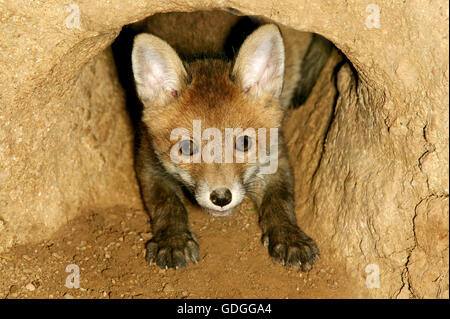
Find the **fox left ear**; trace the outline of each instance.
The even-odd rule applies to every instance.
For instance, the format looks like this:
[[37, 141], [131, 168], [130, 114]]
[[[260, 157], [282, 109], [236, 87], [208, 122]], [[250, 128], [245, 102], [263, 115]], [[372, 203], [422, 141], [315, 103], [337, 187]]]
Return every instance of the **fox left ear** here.
[[284, 71], [285, 67], [285, 53], [283, 41], [278, 27], [273, 24], [268, 24], [260, 27], [250, 35], [247, 38], [242, 45], [237, 56], [232, 73], [233, 77], [237, 79], [244, 91], [258, 97], [264, 92], [271, 94], [277, 98], [280, 96], [283, 84]]
[[187, 74], [182, 62], [174, 50], [168, 43], [157, 37], [150, 34], [143, 33], [136, 36], [133, 47], [132, 54], [132, 66], [137, 92], [142, 101], [146, 102], [149, 101], [153, 105], [164, 106], [172, 99], [178, 96], [184, 85]]

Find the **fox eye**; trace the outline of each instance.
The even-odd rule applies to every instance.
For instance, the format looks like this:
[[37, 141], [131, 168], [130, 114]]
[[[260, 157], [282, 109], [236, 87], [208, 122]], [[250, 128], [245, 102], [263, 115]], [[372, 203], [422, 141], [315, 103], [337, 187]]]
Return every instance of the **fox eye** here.
[[198, 149], [195, 143], [191, 140], [183, 140], [179, 142], [179, 154], [185, 156], [191, 156], [197, 153], [198, 151]]
[[244, 136], [237, 137], [235, 145], [235, 147], [238, 151], [245, 152], [252, 148], [252, 138], [246, 135]]

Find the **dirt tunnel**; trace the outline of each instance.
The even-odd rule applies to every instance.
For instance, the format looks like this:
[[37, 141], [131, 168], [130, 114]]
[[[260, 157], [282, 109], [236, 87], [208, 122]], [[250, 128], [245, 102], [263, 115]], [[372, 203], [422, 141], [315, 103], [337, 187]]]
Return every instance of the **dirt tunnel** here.
[[[0, 281], [0, 297], [61, 297], [67, 294], [77, 297], [187, 297], [284, 298], [361, 297], [396, 298], [448, 298], [448, 30], [448, 4], [398, 3], [393, 1], [378, 5], [358, 1], [316, 2], [283, 0], [276, 3], [231, 2], [225, 7], [221, 1], [180, 1], [176, 4], [150, 1], [113, 1], [115, 5], [61, 2], [24, 7], [20, 1], [1, 6], [3, 42], [0, 59], [2, 93], [0, 99], [0, 269], [9, 279]], [[265, 17], [295, 30], [320, 34], [331, 41], [336, 47], [305, 104], [289, 112], [285, 122], [285, 134], [296, 181], [296, 215], [302, 227], [315, 238], [321, 250], [321, 260], [308, 274], [302, 274], [273, 265], [260, 244], [256, 215], [247, 201], [231, 219], [216, 221], [196, 210], [192, 211], [192, 228], [200, 237], [202, 263], [181, 272], [162, 272], [146, 265], [143, 256], [144, 242], [150, 235], [133, 167], [133, 127], [126, 106], [130, 101], [119, 80], [111, 47], [123, 27], [159, 12], [228, 9], [245, 14]], [[75, 292], [64, 287], [65, 267], [73, 263], [82, 265], [82, 289]]]

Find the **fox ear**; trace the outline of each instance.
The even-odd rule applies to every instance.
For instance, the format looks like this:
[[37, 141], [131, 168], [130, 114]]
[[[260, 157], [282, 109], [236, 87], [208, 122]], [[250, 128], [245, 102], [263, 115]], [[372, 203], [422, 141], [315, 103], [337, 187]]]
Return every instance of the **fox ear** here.
[[280, 96], [283, 84], [284, 71], [285, 67], [285, 54], [283, 41], [278, 27], [273, 24], [268, 24], [260, 27], [246, 38], [239, 51], [232, 73], [233, 77], [237, 79], [244, 91], [258, 97], [263, 91], [271, 94], [277, 98]]
[[173, 98], [177, 97], [180, 93], [186, 77], [186, 71], [180, 59], [174, 50], [169, 44], [157, 37], [146, 33], [139, 35], [135, 37], [132, 53], [132, 67], [138, 95], [143, 102], [150, 101], [154, 104], [162, 106], [166, 104]]

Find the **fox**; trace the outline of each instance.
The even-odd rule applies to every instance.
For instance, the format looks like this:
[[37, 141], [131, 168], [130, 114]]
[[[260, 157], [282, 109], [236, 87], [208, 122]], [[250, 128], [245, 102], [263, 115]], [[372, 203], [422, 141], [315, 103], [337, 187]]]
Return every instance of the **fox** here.
[[[331, 44], [322, 37], [295, 31], [264, 18], [243, 16], [224, 11], [204, 11], [188, 13], [163, 13], [157, 14], [134, 26], [138, 31], [132, 45], [131, 64], [136, 92], [143, 108], [138, 130], [139, 140], [136, 150], [135, 166], [144, 206], [150, 217], [152, 237], [146, 244], [146, 259], [149, 264], [156, 263], [161, 269], [182, 268], [199, 261], [199, 246], [189, 226], [187, 204], [194, 204], [213, 217], [225, 217], [231, 215], [247, 196], [252, 201], [258, 213], [258, 222], [262, 232], [261, 240], [274, 263], [303, 271], [310, 270], [320, 255], [317, 245], [298, 225], [295, 212], [294, 179], [282, 133], [282, 124], [287, 108], [304, 103], [331, 51]], [[201, 128], [213, 128], [222, 133], [230, 128], [235, 134], [225, 134], [233, 160], [239, 156], [243, 161], [225, 161], [225, 153], [216, 148], [213, 160], [196, 160], [206, 148], [209, 140], [195, 134], [195, 123], [201, 123]], [[276, 147], [276, 169], [269, 173], [262, 173], [269, 165], [268, 161], [251, 161], [251, 155], [257, 152], [272, 160], [272, 146]], [[269, 131], [274, 129], [278, 131], [276, 144], [263, 148], [262, 143], [270, 143], [269, 137], [251, 134], [252, 129]], [[184, 134], [173, 134], [181, 129]]]

